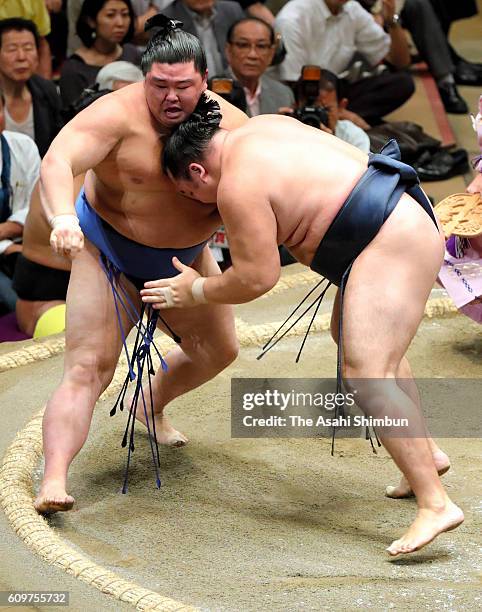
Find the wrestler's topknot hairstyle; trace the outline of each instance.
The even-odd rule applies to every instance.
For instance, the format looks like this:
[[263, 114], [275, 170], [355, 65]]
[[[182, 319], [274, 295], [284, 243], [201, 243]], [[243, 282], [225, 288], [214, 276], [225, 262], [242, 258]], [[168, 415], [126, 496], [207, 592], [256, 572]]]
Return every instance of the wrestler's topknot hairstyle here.
[[219, 129], [222, 116], [218, 102], [209, 98], [204, 92], [195, 109], [188, 119], [176, 127], [165, 142], [162, 157], [162, 164], [165, 174], [168, 170], [174, 178], [182, 178], [190, 180], [189, 165], [194, 162], [202, 163], [212, 138]]
[[146, 32], [154, 28], [155, 32], [149, 41], [141, 59], [141, 66], [144, 76], [148, 73], [154, 63], [165, 63], [169, 64], [194, 62], [195, 68], [203, 77], [207, 69], [206, 56], [200, 41], [196, 36], [182, 30], [183, 22], [171, 19], [160, 13], [147, 20], [144, 28]]

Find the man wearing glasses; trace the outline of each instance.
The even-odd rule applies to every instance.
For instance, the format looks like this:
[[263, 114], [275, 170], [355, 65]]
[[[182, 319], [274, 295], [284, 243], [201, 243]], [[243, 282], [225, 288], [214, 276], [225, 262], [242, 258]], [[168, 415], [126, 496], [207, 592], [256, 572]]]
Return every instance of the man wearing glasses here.
[[276, 49], [275, 40], [275, 33], [272, 26], [258, 18], [248, 17], [235, 22], [228, 31], [225, 51], [232, 75], [243, 87], [245, 93], [247, 105], [247, 114], [252, 117], [261, 114], [277, 114], [282, 107], [292, 107], [294, 103], [294, 95], [289, 87], [269, 77], [265, 73], [272, 61]]

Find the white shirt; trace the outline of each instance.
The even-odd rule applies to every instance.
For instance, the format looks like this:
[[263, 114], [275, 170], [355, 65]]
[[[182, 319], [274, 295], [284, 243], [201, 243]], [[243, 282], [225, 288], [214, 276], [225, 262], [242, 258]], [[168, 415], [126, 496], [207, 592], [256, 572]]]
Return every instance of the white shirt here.
[[27, 117], [22, 123], [18, 122], [13, 119], [9, 113], [5, 104], [4, 108], [5, 122], [5, 129], [11, 132], [21, 133], [29, 137], [33, 140], [35, 140], [35, 133], [33, 111], [33, 104], [31, 104]]
[[291, 0], [281, 9], [276, 18], [275, 27], [282, 35], [287, 51], [287, 56], [278, 70], [280, 80], [297, 81], [300, 76], [302, 66], [309, 64], [318, 65], [337, 74], [345, 70], [356, 52], [361, 53], [371, 65], [376, 65], [388, 54], [391, 44], [391, 38], [374, 20], [372, 16], [355, 0], [351, 0], [344, 5], [338, 15], [333, 15], [323, 0]]
[[[11, 166], [10, 182], [12, 190], [12, 194], [9, 202], [12, 212], [7, 221], [15, 222], [24, 225], [30, 205], [31, 194], [38, 180], [41, 160], [37, 147], [34, 141], [24, 134], [8, 131], [3, 131], [3, 135], [6, 139], [10, 150]], [[9, 239], [0, 240], [0, 255], [14, 242]], [[3, 161], [0, 148], [0, 172], [3, 165]]]
[[335, 131], [335, 136], [356, 147], [365, 153], [369, 154], [370, 148], [370, 140], [366, 132], [351, 121], [347, 120], [337, 120]]

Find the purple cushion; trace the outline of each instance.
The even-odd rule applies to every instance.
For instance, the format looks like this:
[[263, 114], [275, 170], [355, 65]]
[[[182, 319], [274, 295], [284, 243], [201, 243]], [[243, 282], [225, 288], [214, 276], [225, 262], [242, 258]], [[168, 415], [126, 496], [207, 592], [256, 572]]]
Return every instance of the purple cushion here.
[[18, 327], [15, 313], [12, 312], [0, 317], [0, 342], [17, 341], [24, 340], [32, 337], [22, 332]]

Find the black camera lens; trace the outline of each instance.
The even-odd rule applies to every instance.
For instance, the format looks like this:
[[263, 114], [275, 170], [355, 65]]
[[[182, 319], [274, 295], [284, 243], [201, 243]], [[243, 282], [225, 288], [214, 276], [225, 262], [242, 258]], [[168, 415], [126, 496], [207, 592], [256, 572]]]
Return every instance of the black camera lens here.
[[317, 106], [306, 106], [296, 110], [293, 116], [303, 123], [312, 127], [319, 128], [321, 124], [328, 126], [328, 112], [325, 107]]

